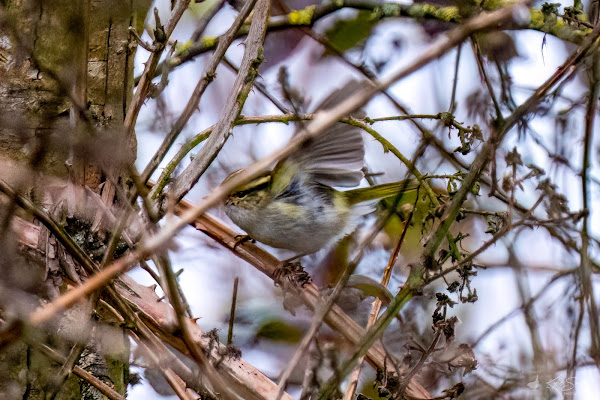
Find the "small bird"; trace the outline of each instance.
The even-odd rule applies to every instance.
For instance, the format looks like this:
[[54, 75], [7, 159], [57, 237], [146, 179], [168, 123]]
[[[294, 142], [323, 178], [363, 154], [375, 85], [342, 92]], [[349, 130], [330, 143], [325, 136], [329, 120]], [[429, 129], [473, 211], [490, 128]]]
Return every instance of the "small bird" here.
[[[273, 170], [235, 189], [225, 200], [225, 211], [232, 221], [248, 233], [251, 238], [273, 247], [291, 250], [303, 255], [314, 253], [329, 243], [350, 233], [358, 216], [365, 213], [356, 210], [358, 204], [383, 198], [395, 196], [403, 190], [415, 189], [414, 182], [403, 181], [344, 191], [337, 190], [332, 187], [353, 187], [359, 184], [364, 175], [363, 171], [365, 150], [360, 129], [343, 123], [337, 123], [325, 131], [305, 141], [299, 149], [277, 163]], [[327, 98], [317, 109], [326, 110], [354, 91], [359, 83], [353, 81]], [[226, 181], [242, 170], [238, 170], [227, 176]]]

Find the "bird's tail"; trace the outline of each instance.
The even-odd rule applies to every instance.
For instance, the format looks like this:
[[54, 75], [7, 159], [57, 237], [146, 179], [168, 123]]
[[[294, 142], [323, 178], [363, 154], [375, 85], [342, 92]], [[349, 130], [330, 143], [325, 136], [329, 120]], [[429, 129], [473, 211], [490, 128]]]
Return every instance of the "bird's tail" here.
[[364, 202], [392, 197], [402, 194], [416, 191], [419, 186], [419, 181], [412, 179], [371, 186], [370, 187], [354, 189], [342, 192], [348, 203], [352, 205]]

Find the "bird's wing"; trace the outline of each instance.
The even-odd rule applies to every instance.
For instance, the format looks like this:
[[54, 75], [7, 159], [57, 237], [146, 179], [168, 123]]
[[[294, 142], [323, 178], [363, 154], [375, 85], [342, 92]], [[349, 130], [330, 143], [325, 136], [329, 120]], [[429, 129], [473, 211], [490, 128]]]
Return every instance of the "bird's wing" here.
[[[303, 172], [312, 175], [317, 182], [330, 186], [352, 187], [358, 185], [363, 177], [362, 169], [364, 164], [364, 144], [360, 129], [347, 124], [336, 123], [329, 128], [317, 135], [306, 140], [299, 149], [278, 163], [273, 172], [273, 186], [280, 182], [285, 185], [289, 182], [290, 177], [299, 172]], [[330, 109], [359, 89], [364, 83], [357, 81], [351, 81], [342, 88], [335, 91], [320, 104], [317, 109], [321, 111]], [[288, 179], [277, 179], [285, 177]]]

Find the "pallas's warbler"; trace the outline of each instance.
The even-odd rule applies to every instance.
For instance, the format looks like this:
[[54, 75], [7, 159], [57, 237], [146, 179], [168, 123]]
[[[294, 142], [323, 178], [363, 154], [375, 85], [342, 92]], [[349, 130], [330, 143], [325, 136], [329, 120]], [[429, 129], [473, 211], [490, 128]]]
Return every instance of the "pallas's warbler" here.
[[[225, 211], [232, 221], [247, 232], [251, 238], [273, 247], [291, 250], [303, 254], [316, 252], [330, 242], [351, 232], [357, 215], [365, 214], [354, 210], [357, 204], [397, 195], [402, 189], [414, 189], [414, 183], [398, 182], [344, 191], [337, 190], [332, 187], [356, 187], [363, 177], [364, 145], [361, 133], [358, 128], [342, 123], [336, 123], [332, 127], [309, 139], [296, 151], [278, 162], [273, 170], [235, 189], [225, 201]], [[334, 97], [338, 97], [345, 92], [341, 90], [332, 95], [318, 108], [326, 109]], [[235, 175], [237, 171], [229, 176], [226, 180]]]

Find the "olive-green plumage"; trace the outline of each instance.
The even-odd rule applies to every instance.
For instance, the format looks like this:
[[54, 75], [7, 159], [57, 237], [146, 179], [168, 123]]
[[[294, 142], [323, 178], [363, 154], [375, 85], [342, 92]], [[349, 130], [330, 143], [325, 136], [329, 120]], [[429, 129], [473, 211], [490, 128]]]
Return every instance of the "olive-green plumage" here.
[[392, 197], [394, 197], [401, 193], [405, 193], [413, 191], [418, 187], [418, 181], [414, 180], [405, 180], [407, 181], [402, 181], [376, 185], [368, 187], [349, 190], [348, 191], [340, 192], [340, 194], [344, 196], [350, 205], [353, 205], [365, 202]]

